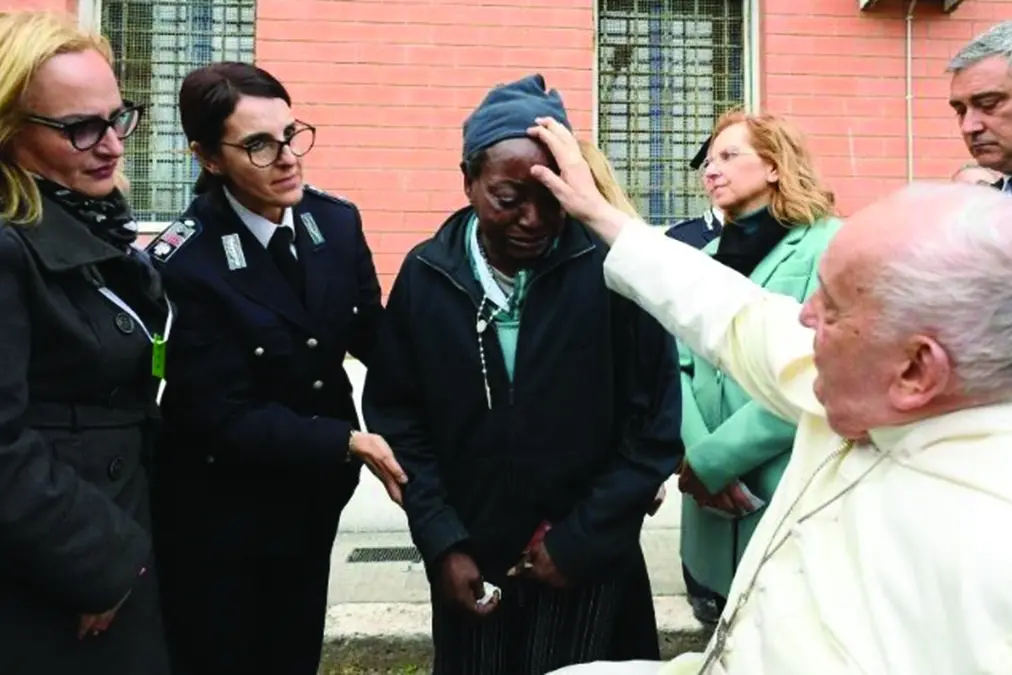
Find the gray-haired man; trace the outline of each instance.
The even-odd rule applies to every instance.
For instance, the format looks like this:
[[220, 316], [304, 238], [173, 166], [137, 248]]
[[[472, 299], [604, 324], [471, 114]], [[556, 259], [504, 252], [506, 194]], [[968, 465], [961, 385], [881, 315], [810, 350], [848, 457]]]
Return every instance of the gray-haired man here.
[[993, 186], [1012, 193], [1012, 181], [1008, 180], [1012, 172], [1012, 19], [996, 25], [967, 44], [951, 59], [947, 70], [953, 74], [950, 91], [950, 104], [958, 116], [960, 131], [971, 154], [981, 166], [1000, 172], [1004, 176]]

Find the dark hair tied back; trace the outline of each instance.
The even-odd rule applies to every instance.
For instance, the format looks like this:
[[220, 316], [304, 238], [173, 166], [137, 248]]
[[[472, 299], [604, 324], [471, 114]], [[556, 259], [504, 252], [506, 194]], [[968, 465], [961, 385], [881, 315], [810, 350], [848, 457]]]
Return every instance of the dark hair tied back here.
[[[280, 98], [291, 106], [291, 98], [284, 86], [271, 74], [255, 65], [238, 62], [219, 62], [196, 69], [185, 77], [180, 88], [178, 100], [181, 125], [189, 143], [198, 143], [204, 152], [217, 152], [224, 137], [226, 120], [231, 116], [242, 96], [265, 98]], [[194, 192], [198, 194], [208, 191], [220, 183], [220, 178], [202, 169], [194, 186]]]

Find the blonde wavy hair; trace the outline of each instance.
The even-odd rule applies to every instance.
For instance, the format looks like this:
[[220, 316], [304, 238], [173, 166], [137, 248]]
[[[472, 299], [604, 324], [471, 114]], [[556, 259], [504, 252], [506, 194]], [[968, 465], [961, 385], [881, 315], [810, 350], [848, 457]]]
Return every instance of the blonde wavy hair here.
[[773, 184], [769, 210], [778, 221], [786, 225], [810, 225], [834, 213], [834, 196], [818, 176], [804, 136], [796, 126], [781, 116], [766, 113], [754, 115], [740, 110], [733, 110], [724, 114], [715, 125], [712, 138], [716, 137], [730, 126], [744, 124], [749, 134], [751, 144], [757, 155], [775, 168], [778, 176], [777, 182]]
[[[41, 216], [42, 202], [37, 186], [29, 173], [15, 163], [10, 152], [10, 145], [24, 122], [23, 98], [31, 82], [42, 65], [56, 55], [96, 50], [111, 64], [113, 56], [108, 41], [99, 34], [81, 30], [72, 17], [41, 11], [0, 12], [0, 116], [0, 221], [16, 224], [28, 224], [37, 222]], [[126, 186], [121, 172], [116, 184]]]
[[604, 153], [594, 143], [584, 140], [578, 141], [582, 156], [588, 164], [597, 188], [610, 204], [630, 216], [640, 218], [639, 214], [627, 196], [618, 179], [611, 164]]

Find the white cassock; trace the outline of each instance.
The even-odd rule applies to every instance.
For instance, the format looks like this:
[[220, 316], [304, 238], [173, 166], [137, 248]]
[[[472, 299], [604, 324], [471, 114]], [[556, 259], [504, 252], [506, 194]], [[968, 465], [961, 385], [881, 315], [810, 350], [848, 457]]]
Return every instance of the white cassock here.
[[798, 426], [792, 457], [777, 491], [748, 546], [734, 580], [721, 622], [705, 654], [685, 654], [668, 663], [598, 663], [561, 669], [567, 675], [696, 675], [832, 675], [840, 673], [878, 675], [992, 675], [1012, 673], [1012, 402], [967, 409], [905, 426], [872, 430], [872, 444], [851, 446], [829, 428], [822, 408], [814, 396], [813, 332], [799, 324], [800, 305], [791, 298], [771, 294], [701, 253], [642, 225], [625, 227], [605, 261], [607, 285], [636, 301], [690, 347], [737, 381], [759, 403]]

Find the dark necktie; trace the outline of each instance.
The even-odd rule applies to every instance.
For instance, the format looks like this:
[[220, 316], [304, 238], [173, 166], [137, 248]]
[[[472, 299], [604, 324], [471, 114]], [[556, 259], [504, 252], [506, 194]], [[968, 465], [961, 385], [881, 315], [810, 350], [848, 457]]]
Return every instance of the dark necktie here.
[[292, 228], [281, 226], [277, 226], [271, 238], [267, 247], [276, 265], [293, 289], [300, 300], [304, 302], [304, 279], [302, 269], [299, 262], [293, 254], [291, 248], [294, 236]]

